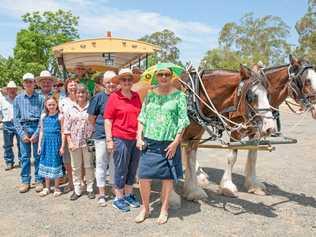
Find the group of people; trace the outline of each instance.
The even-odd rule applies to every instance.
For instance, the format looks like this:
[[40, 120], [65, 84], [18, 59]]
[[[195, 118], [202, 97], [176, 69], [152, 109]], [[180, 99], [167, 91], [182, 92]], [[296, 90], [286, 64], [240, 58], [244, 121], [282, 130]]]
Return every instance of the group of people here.
[[[162, 180], [161, 200], [162, 204], [158, 224], [165, 224], [168, 219], [168, 204], [169, 196], [173, 189], [173, 182], [183, 177], [180, 147], [182, 133], [189, 122], [187, 111], [186, 97], [184, 93], [174, 88], [171, 80], [173, 72], [171, 68], [160, 67], [155, 73], [159, 85], [150, 90], [142, 103], [139, 95], [131, 89], [133, 84], [139, 80], [139, 75], [128, 68], [121, 69], [118, 74], [112, 71], [108, 71], [92, 80], [85, 77], [84, 70], [80, 70], [64, 82], [65, 95], [57, 88], [54, 94], [52, 88], [55, 82], [56, 87], [60, 87], [56, 80], [48, 71], [43, 71], [37, 79], [30, 73], [26, 73], [22, 79], [23, 91], [17, 95], [15, 82], [9, 82], [6, 88], [6, 96], [1, 99], [0, 108], [3, 124], [5, 169], [10, 170], [14, 167], [13, 136], [17, 136], [19, 152], [18, 162], [21, 166], [21, 184], [19, 188], [19, 193], [27, 193], [31, 187], [31, 150], [33, 151], [34, 165], [35, 190], [42, 197], [53, 193], [54, 198], [73, 190], [69, 200], [75, 201], [86, 193], [89, 199], [95, 199], [94, 181], [96, 182], [99, 206], [106, 206], [109, 192], [114, 192], [115, 196], [112, 201], [112, 206], [123, 212], [129, 211], [130, 207], [137, 208], [141, 206], [139, 201], [133, 191], [133, 186], [138, 179], [142, 203], [141, 209], [135, 220], [139, 224], [150, 216], [150, 204], [151, 180], [156, 179]], [[63, 189], [59, 187], [63, 176], [67, 176], [68, 183]], [[106, 190], [108, 172], [112, 190]], [[35, 92], [36, 81], [41, 86], [41, 92]], [[52, 179], [55, 187], [52, 192], [51, 183]]]

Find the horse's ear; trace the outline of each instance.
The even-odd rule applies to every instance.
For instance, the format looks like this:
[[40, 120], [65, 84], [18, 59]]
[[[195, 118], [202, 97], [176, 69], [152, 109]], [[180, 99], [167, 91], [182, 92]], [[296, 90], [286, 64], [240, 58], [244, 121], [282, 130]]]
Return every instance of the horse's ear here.
[[289, 60], [291, 65], [297, 65], [298, 63], [297, 57], [296, 59], [291, 53], [289, 56]]
[[241, 80], [248, 79], [250, 77], [250, 73], [249, 69], [242, 64], [240, 64], [240, 72]]

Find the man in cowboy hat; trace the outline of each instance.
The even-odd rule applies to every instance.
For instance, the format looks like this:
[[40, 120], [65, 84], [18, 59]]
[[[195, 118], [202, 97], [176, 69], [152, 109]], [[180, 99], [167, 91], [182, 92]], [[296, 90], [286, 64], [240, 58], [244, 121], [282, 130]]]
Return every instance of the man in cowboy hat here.
[[44, 104], [44, 97], [35, 91], [35, 80], [34, 75], [30, 73], [27, 73], [23, 75], [22, 83], [25, 90], [16, 97], [14, 101], [13, 108], [14, 117], [13, 119], [15, 127], [20, 138], [21, 160], [22, 165], [21, 172], [21, 185], [19, 189], [20, 193], [24, 193], [30, 190], [31, 177], [30, 172], [31, 174], [31, 147], [33, 152], [35, 171], [35, 183], [36, 181], [35, 191], [38, 192], [42, 191], [43, 187], [43, 178], [38, 175], [39, 161], [39, 156], [37, 152], [38, 140], [39, 126], [39, 122], [41, 114], [43, 110]]
[[85, 67], [82, 63], [78, 63], [76, 66], [76, 68], [75, 72], [80, 83], [85, 85], [88, 91], [90, 96], [93, 96], [95, 91], [95, 81], [90, 78], [88, 73], [89, 69]]
[[10, 80], [6, 87], [6, 89], [7, 95], [1, 98], [0, 103], [0, 111], [2, 119], [3, 127], [3, 139], [4, 143], [3, 147], [4, 149], [5, 171], [13, 169], [14, 165], [14, 161], [13, 144], [14, 136], [16, 137], [18, 149], [18, 165], [20, 165], [21, 153], [20, 154], [19, 142], [19, 138], [16, 130], [13, 123], [13, 103], [15, 98], [17, 94], [17, 86], [15, 82]]
[[50, 72], [46, 70], [45, 70], [40, 73], [40, 75], [35, 79], [37, 79], [37, 83], [38, 85], [41, 89], [41, 94], [45, 96], [46, 97], [52, 95], [53, 95], [53, 89], [54, 83], [56, 79], [54, 76], [52, 76]]

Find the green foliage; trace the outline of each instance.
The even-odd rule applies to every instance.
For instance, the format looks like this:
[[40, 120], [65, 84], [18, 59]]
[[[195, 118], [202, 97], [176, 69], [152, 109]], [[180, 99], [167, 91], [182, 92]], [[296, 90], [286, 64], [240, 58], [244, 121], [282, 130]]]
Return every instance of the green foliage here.
[[316, 64], [316, 0], [309, 0], [308, 3], [308, 7], [307, 11], [303, 17], [297, 22], [295, 27], [299, 35], [299, 45], [296, 50], [296, 54], [307, 59], [311, 61], [311, 63]]
[[22, 61], [12, 57], [10, 57], [7, 59], [3, 58], [5, 57], [0, 57], [0, 87], [4, 86], [11, 80], [15, 81], [18, 85], [21, 85], [21, 79], [24, 73], [29, 72], [34, 74], [35, 75], [39, 75], [39, 73], [43, 70], [45, 70], [45, 66], [41, 64], [35, 62], [31, 62], [27, 63], [23, 62]]
[[235, 70], [239, 70], [240, 64], [242, 61], [241, 56], [236, 52], [231, 51], [227, 49], [218, 48], [214, 48], [216, 49], [209, 50], [201, 61], [200, 67], [204, 69], [224, 69]]
[[225, 24], [220, 33], [219, 42], [220, 47], [226, 50], [234, 51], [241, 56], [242, 61], [250, 64], [257, 63], [260, 59], [264, 64], [269, 65], [283, 63], [290, 51], [290, 46], [286, 40], [289, 33], [289, 26], [279, 17], [270, 15], [257, 18], [254, 18], [253, 13], [247, 13], [241, 18], [239, 23], [231, 22]]
[[78, 17], [71, 15], [73, 14], [69, 11], [58, 10], [54, 12], [47, 11], [42, 13], [36, 12], [28, 13], [22, 16], [23, 21], [28, 24], [27, 29], [22, 29], [17, 33], [16, 42], [16, 46], [14, 49], [14, 58], [10, 57], [7, 59], [2, 58], [0, 61], [0, 66], [1, 70], [0, 75], [0, 84], [3, 86], [8, 80], [15, 80], [18, 84], [24, 73], [29, 72], [33, 73], [34, 75], [38, 75], [42, 70], [46, 69], [50, 70], [54, 75], [58, 74], [58, 67], [55, 59], [52, 54], [51, 48], [59, 44], [79, 38], [77, 27], [78, 25]]
[[175, 33], [169, 30], [165, 29], [163, 31], [159, 32], [152, 33], [151, 35], [146, 35], [140, 39], [139, 40], [146, 42], [151, 43], [155, 45], [160, 46], [161, 50], [153, 55], [149, 57], [149, 66], [151, 66], [161, 62], [171, 62], [179, 65], [183, 65], [179, 59], [180, 55], [180, 51], [177, 46], [182, 40], [178, 37], [177, 37]]

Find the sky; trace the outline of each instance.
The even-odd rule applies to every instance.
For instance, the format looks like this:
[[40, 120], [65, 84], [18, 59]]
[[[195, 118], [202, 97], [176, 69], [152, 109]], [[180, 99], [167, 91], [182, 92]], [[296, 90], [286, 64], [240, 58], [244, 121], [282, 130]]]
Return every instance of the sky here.
[[197, 66], [207, 51], [218, 46], [218, 36], [221, 29], [227, 22], [239, 22], [239, 20], [245, 13], [253, 12], [256, 18], [268, 15], [280, 16], [290, 27], [291, 32], [288, 41], [293, 45], [297, 44], [298, 35], [295, 30], [295, 24], [305, 13], [307, 9], [307, 0], [187, 0], [95, 0], [0, 0], [0, 54], [6, 57], [12, 55], [15, 44], [16, 34], [20, 29], [27, 27], [21, 20], [21, 16], [27, 12], [36, 11], [51, 11], [59, 9], [71, 10], [74, 15], [79, 16], [79, 30], [80, 38], [96, 38], [105, 36], [107, 31], [111, 31], [113, 37], [119, 37], [131, 39], [137, 39], [147, 34], [166, 29], [172, 30], [183, 40], [179, 45], [181, 52], [181, 59], [185, 62], [190, 61]]

